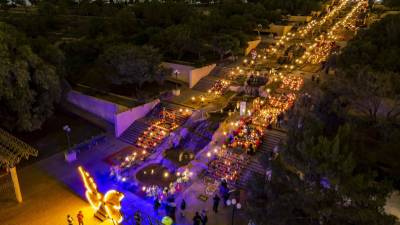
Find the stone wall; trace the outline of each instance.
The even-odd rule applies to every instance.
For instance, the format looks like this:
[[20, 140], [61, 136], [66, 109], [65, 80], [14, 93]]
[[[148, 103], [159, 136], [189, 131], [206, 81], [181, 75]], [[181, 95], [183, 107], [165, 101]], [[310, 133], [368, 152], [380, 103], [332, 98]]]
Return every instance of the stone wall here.
[[261, 39], [256, 39], [258, 40], [250, 41], [248, 43], [248, 47], [246, 48], [244, 53], [246, 54], [244, 55], [248, 55], [251, 51], [252, 50], [256, 48], [259, 44], [261, 41]]
[[72, 90], [68, 93], [67, 97], [67, 101], [76, 106], [101, 118], [110, 123], [114, 125], [115, 136], [117, 137], [121, 135], [134, 121], [143, 117], [155, 107], [160, 102], [159, 98], [148, 103], [131, 108], [130, 109], [124, 106], [119, 105], [115, 103], [108, 101], [84, 94], [80, 92]]
[[114, 120], [115, 136], [118, 137], [134, 122], [138, 119], [139, 119], [143, 117], [148, 113], [157, 105], [161, 102], [157, 99], [153, 101], [130, 109], [124, 112], [119, 113], [114, 115]]
[[212, 70], [216, 67], [216, 64], [212, 64], [200, 68], [196, 68], [191, 71], [191, 74], [189, 80], [189, 87], [191, 88], [195, 86], [202, 78], [209, 75]]
[[67, 101], [78, 107], [95, 115], [96, 115], [110, 123], [114, 124], [114, 115], [119, 111], [122, 106], [120, 106], [117, 104], [104, 100], [97, 98], [92, 96], [86, 95], [77, 91], [71, 90], [67, 95]]
[[292, 28], [292, 26], [290, 25], [280, 25], [270, 24], [269, 27], [270, 28], [266, 31], [268, 32], [277, 34], [278, 36], [282, 36], [289, 32]]
[[[173, 70], [174, 72], [177, 71], [179, 72], [178, 76], [178, 80], [180, 80], [186, 83], [189, 83], [190, 79], [190, 77], [191, 71], [195, 68], [192, 66], [186, 65], [174, 63], [163, 62], [162, 65]], [[175, 78], [175, 74], [173, 74], [174, 79]]]
[[[195, 86], [202, 78], [210, 74], [211, 71], [215, 68], [216, 64], [212, 64], [205, 66], [197, 68], [192, 66], [174, 63], [163, 62], [162, 65], [168, 68], [170, 68], [174, 71], [178, 71], [179, 73], [177, 79], [188, 84], [189, 88], [191, 88]], [[175, 78], [175, 75], [172, 76]]]
[[312, 17], [310, 16], [289, 16], [288, 21], [293, 22], [307, 22], [311, 21]]

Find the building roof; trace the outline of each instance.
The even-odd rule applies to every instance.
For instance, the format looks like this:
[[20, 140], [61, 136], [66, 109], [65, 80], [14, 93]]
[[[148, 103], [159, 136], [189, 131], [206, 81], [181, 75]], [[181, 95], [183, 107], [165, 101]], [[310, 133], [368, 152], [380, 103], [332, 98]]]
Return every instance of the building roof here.
[[19, 163], [22, 158], [28, 159], [31, 156], [38, 156], [38, 151], [34, 148], [27, 144], [1, 128], [0, 129], [0, 167], [5, 168], [11, 168], [15, 166]]

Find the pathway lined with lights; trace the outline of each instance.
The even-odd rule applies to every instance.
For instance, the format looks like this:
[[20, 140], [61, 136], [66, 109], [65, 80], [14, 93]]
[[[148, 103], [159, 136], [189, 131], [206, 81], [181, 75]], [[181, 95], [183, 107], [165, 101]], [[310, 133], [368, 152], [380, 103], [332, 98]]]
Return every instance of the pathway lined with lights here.
[[[304, 65], [317, 64], [326, 59], [332, 51], [332, 47], [329, 43], [339, 38], [338, 33], [343, 33], [345, 27], [352, 31], [356, 29], [355, 23], [358, 15], [365, 10], [366, 1], [359, 1], [343, 0], [334, 9], [319, 20], [313, 20], [297, 32], [282, 37], [279, 46], [267, 50], [266, 55], [258, 54], [254, 58], [248, 59], [240, 66], [229, 69], [222, 79], [213, 84], [207, 92], [188, 100], [205, 107], [228, 92], [229, 86], [240, 83], [251, 74], [255, 77], [267, 76], [271, 78], [266, 88], [267, 97], [251, 99], [242, 119], [237, 119], [240, 112], [230, 113], [226, 122], [222, 126], [217, 140], [226, 140], [210, 143], [208, 150], [194, 160], [194, 166], [206, 166], [215, 167], [209, 170], [213, 177], [230, 179], [232, 185], [244, 188], [243, 179], [249, 170], [257, 170], [257, 159], [261, 154], [266, 154], [264, 146], [265, 137], [275, 132], [265, 128], [271, 124], [276, 124], [279, 115], [285, 112], [293, 105], [304, 82], [304, 78], [299, 74]], [[111, 150], [121, 149], [126, 145], [114, 140], [106, 145], [97, 147], [95, 151], [82, 153], [82, 157], [78, 162], [68, 165], [61, 163], [61, 155], [45, 161], [40, 164], [44, 169], [68, 185], [71, 189], [83, 195], [84, 190], [77, 174], [71, 173], [78, 164], [82, 164], [92, 175], [99, 185], [99, 191], [105, 193], [110, 189], [116, 189], [124, 193], [125, 197], [122, 203], [122, 212], [127, 216], [122, 224], [128, 224], [133, 218], [133, 214], [137, 209], [152, 217], [160, 219], [163, 213], [158, 217], [153, 214], [151, 202], [137, 196], [115, 182], [108, 179], [108, 165], [103, 161], [105, 154], [110, 154]], [[187, 206], [186, 218], [180, 218], [177, 213], [178, 224], [183, 225], [192, 224], [191, 218], [196, 210], [208, 209], [209, 225], [219, 225], [226, 224], [231, 215], [231, 210], [224, 207], [217, 216], [211, 211], [213, 191], [217, 191], [218, 185], [214, 179], [197, 178], [192, 181], [192, 185], [179, 194], [176, 200], [178, 208], [182, 197], [187, 201]], [[292, 43], [306, 44], [312, 37], [313, 30], [326, 30], [327, 33], [313, 40], [303, 55], [281, 68], [266, 71], [262, 68], [273, 54], [281, 55]], [[141, 136], [142, 140], [137, 139], [139, 147], [146, 147], [146, 154], [151, 145], [147, 142], [142, 142], [143, 139], [150, 137], [158, 140], [163, 138], [165, 130], [160, 128], [156, 125]], [[75, 217], [76, 211], [83, 206], [81, 202], [70, 207], [66, 201], [66, 210], [56, 206], [57, 210], [71, 214]], [[91, 218], [91, 210], [85, 207], [84, 212], [89, 225], [96, 224]], [[51, 217], [51, 206], [47, 206], [48, 212], [37, 212], [36, 216]], [[247, 223], [241, 208], [238, 212], [239, 216], [237, 224]], [[51, 218], [52, 224], [62, 224], [66, 219], [58, 214], [59, 219]], [[35, 221], [30, 221], [32, 225], [46, 225], [42, 219]], [[65, 194], [69, 200], [70, 196], [65, 189], [58, 198], [61, 202]], [[199, 193], [208, 197], [206, 201], [199, 200]], [[17, 223], [8, 223], [4, 220], [7, 225], [11, 224], [22, 225], [21, 220], [15, 219]], [[268, 152], [272, 151], [273, 145], [268, 145]], [[235, 151], [239, 148], [244, 151], [240, 154]], [[338, 18], [342, 13], [347, 14], [343, 18]], [[226, 142], [228, 136], [232, 137], [230, 141]], [[144, 225], [150, 222], [142, 221]], [[209, 166], [206, 162], [212, 162]], [[22, 187], [28, 188], [26, 184]], [[243, 207], [247, 207], [244, 202]], [[162, 136], [158, 135], [160, 131]]]

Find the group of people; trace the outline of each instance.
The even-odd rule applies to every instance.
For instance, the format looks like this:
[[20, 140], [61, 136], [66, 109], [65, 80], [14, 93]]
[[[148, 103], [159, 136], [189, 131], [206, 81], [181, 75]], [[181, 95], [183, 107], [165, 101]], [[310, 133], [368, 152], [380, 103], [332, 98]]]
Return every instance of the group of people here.
[[206, 225], [208, 221], [208, 219], [207, 214], [205, 210], [203, 210], [201, 214], [197, 211], [195, 212], [195, 216], [193, 218], [193, 225]]
[[[84, 224], [83, 220], [84, 216], [82, 212], [83, 211], [79, 211], [77, 215], [77, 217], [78, 225], [84, 225]], [[71, 215], [67, 215], [67, 221], [68, 225], [74, 225], [74, 220], [72, 216]]]
[[261, 137], [263, 134], [262, 129], [256, 126], [253, 126], [251, 118], [245, 120], [241, 120], [239, 123], [239, 127], [235, 130], [233, 131], [231, 135], [228, 136], [227, 142], [228, 146], [234, 148], [239, 148], [237, 147], [244, 149], [247, 153], [251, 154], [255, 153], [256, 149], [261, 145]]
[[[154, 212], [158, 217], [159, 213], [159, 209], [164, 205], [166, 214], [166, 216], [172, 219], [172, 221], [176, 221], [176, 215], [178, 206], [176, 205], [174, 196], [171, 196], [166, 199], [164, 203], [162, 203], [159, 198], [155, 198], [153, 208], [154, 206]], [[219, 193], [216, 193], [213, 198], [212, 210], [216, 213], [218, 213], [221, 197], [226, 207], [226, 203], [229, 198], [230, 194], [230, 190], [228, 187], [227, 181], [223, 179], [219, 186]], [[201, 212], [196, 211], [192, 219], [194, 225], [206, 225], [208, 222], [208, 217], [207, 212], [204, 208]], [[179, 216], [182, 218], [186, 217], [187, 203], [183, 197], [179, 206]], [[136, 225], [140, 225], [142, 220], [141, 215], [138, 210], [135, 214]]]

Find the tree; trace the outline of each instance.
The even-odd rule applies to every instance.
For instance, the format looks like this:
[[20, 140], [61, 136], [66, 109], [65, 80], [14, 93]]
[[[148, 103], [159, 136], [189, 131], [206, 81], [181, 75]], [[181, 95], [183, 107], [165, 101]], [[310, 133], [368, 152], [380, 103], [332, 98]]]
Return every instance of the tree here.
[[42, 124], [48, 117], [52, 115], [54, 108], [54, 104], [60, 100], [61, 91], [60, 82], [60, 78], [56, 72], [56, 68], [45, 61], [34, 53], [23, 37], [15, 28], [0, 22], [0, 39], [2, 40], [0, 44], [0, 77], [0, 100], [1, 110], [0, 108], [1, 125], [10, 130], [31, 131], [40, 128]]
[[171, 74], [171, 71], [161, 66], [161, 56], [157, 50], [149, 46], [139, 47], [127, 44], [123, 44], [121, 45], [113, 46], [107, 49], [100, 57], [100, 63], [111, 73], [108, 77], [112, 83], [117, 85], [128, 84], [135, 84], [139, 87], [146, 82], [163, 82], [166, 77]]
[[396, 0], [384, 0], [383, 3], [385, 5], [391, 7], [399, 7], [400, 5], [400, 1]]
[[239, 51], [240, 47], [240, 43], [239, 40], [229, 35], [217, 35], [219, 36], [215, 36], [212, 41], [212, 46], [214, 50], [214, 51], [218, 53], [220, 57], [220, 60], [223, 60], [224, 56], [229, 53], [235, 54]]
[[3, 11], [8, 11], [11, 7], [8, 0], [0, 0], [0, 9], [5, 10]]
[[[178, 59], [179, 60], [181, 60], [185, 51], [187, 49], [191, 42], [191, 37], [192, 37], [190, 28], [188, 26], [184, 25], [175, 25], [169, 27], [159, 34], [160, 35], [159, 39], [155, 39], [152, 43], [156, 44], [166, 50], [166, 52], [172, 55]], [[158, 45], [155, 41], [159, 42]]]
[[126, 36], [130, 36], [134, 34], [137, 29], [137, 24], [135, 15], [133, 11], [132, 12], [129, 8], [125, 8], [121, 10], [116, 14], [116, 15], [112, 17], [112, 28], [116, 31], [121, 35]]
[[394, 217], [383, 213], [383, 208], [388, 194], [392, 189], [389, 183], [385, 181], [378, 181], [376, 174], [368, 170], [359, 168], [353, 152], [353, 147], [357, 142], [354, 138], [352, 129], [347, 125], [340, 128], [333, 138], [322, 136], [315, 138], [308, 136], [296, 145], [296, 149], [287, 149], [291, 153], [282, 152], [278, 159], [272, 162], [273, 175], [271, 181], [259, 180], [251, 183], [250, 202], [249, 211], [258, 224], [293, 225], [325, 224], [332, 225], [339, 224], [350, 225], [355, 224], [376, 225], [381, 224], [390, 225], [394, 224]]

